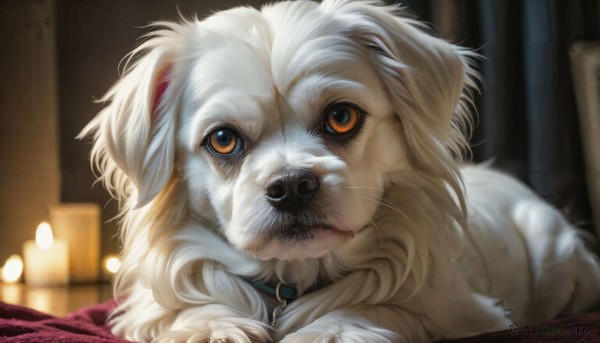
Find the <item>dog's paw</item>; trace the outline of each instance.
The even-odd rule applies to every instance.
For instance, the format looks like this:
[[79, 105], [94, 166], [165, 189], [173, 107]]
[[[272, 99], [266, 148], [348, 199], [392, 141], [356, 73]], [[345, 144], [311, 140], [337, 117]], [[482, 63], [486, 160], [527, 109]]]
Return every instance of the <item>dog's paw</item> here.
[[294, 333], [288, 335], [284, 337], [281, 343], [360, 343], [369, 342], [388, 343], [401, 342], [402, 340], [394, 333], [390, 331], [372, 326], [360, 324], [343, 322], [338, 322], [328, 326], [316, 325], [310, 325]]
[[227, 321], [213, 320], [201, 322], [178, 330], [173, 330], [160, 335], [152, 342], [169, 343], [179, 342], [192, 343], [264, 343], [271, 342], [268, 332], [263, 328], [242, 326]]

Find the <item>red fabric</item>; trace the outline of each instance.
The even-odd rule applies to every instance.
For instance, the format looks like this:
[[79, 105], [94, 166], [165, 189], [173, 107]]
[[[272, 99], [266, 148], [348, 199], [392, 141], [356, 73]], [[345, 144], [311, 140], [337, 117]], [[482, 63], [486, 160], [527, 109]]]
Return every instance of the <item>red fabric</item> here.
[[[0, 342], [17, 343], [27, 342], [32, 343], [51, 342], [78, 343], [82, 342], [97, 343], [126, 343], [127, 341], [114, 337], [106, 325], [107, 316], [115, 306], [114, 302], [110, 301], [105, 303], [84, 308], [74, 312], [63, 318], [59, 318], [28, 308], [0, 302]], [[515, 329], [455, 340], [443, 341], [450, 343], [501, 342], [519, 342], [523, 343], [540, 342], [600, 342], [600, 311], [569, 318], [555, 320], [540, 324], [522, 325]]]
[[128, 342], [112, 335], [105, 324], [108, 315], [115, 305], [113, 301], [81, 309], [70, 314], [62, 319], [25, 307], [0, 302], [0, 341], [4, 343], [43, 343], [57, 342], [66, 343], [124, 343]]

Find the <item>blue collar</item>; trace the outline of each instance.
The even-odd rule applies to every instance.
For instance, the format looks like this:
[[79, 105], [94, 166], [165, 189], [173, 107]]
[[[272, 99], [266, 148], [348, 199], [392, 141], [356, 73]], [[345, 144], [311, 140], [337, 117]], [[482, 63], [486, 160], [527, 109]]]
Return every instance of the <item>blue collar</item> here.
[[272, 296], [273, 296], [279, 300], [282, 298], [286, 300], [291, 300], [295, 299], [297, 295], [297, 291], [295, 288], [289, 287], [283, 284], [284, 283], [280, 283], [275, 287], [273, 287], [268, 284], [264, 282], [252, 282], [251, 284], [256, 288]]

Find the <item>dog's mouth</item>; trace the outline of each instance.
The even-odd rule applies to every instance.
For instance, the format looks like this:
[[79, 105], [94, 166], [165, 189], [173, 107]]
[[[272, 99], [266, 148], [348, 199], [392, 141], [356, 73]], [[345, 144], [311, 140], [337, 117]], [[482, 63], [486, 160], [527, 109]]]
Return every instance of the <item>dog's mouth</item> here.
[[319, 258], [350, 240], [354, 236], [354, 232], [349, 228], [341, 227], [331, 222], [318, 210], [312, 210], [296, 214], [282, 213], [272, 214], [261, 227], [260, 234], [253, 239], [247, 240], [246, 244], [236, 246], [240, 249], [251, 253], [261, 260], [269, 260], [273, 258], [281, 260], [295, 260], [309, 258]]
[[334, 235], [352, 235], [352, 232], [340, 229], [322, 220], [323, 216], [317, 212], [311, 212], [311, 213], [299, 215], [281, 216], [267, 230], [269, 238], [284, 241], [307, 241]]
[[284, 241], [289, 240], [300, 241], [316, 239], [318, 235], [327, 235], [339, 233], [343, 232], [335, 228], [331, 225], [326, 223], [305, 224], [301, 223], [293, 223], [285, 225], [276, 227], [271, 229], [271, 237], [277, 239]]

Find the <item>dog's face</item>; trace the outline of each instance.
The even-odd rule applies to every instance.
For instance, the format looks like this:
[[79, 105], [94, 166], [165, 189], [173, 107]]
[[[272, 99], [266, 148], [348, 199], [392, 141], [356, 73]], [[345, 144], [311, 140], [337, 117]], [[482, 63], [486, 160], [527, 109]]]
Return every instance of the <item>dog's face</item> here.
[[[276, 27], [268, 17], [282, 14], [278, 11], [261, 16], [248, 8], [230, 14], [217, 26], [235, 29], [233, 35], [225, 35], [218, 41], [204, 42], [203, 53], [190, 62], [191, 69], [185, 80], [182, 117], [178, 138], [181, 147], [179, 163], [190, 194], [190, 204], [199, 215], [207, 210], [204, 199], [210, 199], [209, 207], [216, 213], [222, 232], [232, 244], [261, 258], [292, 259], [321, 256], [350, 238], [367, 224], [377, 207], [386, 183], [386, 173], [406, 167], [403, 137], [398, 134], [399, 124], [371, 56], [374, 52], [342, 32], [334, 17], [317, 17], [283, 21]], [[253, 18], [248, 28], [237, 30], [236, 18]], [[272, 32], [272, 38], [260, 32]]]
[[[159, 36], [144, 49], [153, 49], [130, 74], [148, 72], [148, 111], [141, 122], [129, 117], [132, 127], [147, 122], [147, 150], [135, 169], [131, 158], [113, 157], [136, 186], [140, 206], [153, 199], [176, 173], [187, 191], [188, 206], [193, 216], [208, 219], [232, 245], [261, 259], [298, 259], [322, 256], [342, 245], [368, 224], [382, 203], [381, 198], [392, 175], [405, 171], [424, 169], [440, 160], [453, 142], [451, 117], [455, 110], [465, 81], [464, 60], [453, 46], [422, 33], [410, 21], [395, 17], [385, 9], [360, 2], [326, 1], [321, 5], [310, 2], [279, 3], [261, 10], [240, 8], [220, 13], [202, 22], [172, 27], [174, 33]], [[118, 101], [118, 86], [111, 107]], [[142, 70], [145, 62], [152, 67]]]

